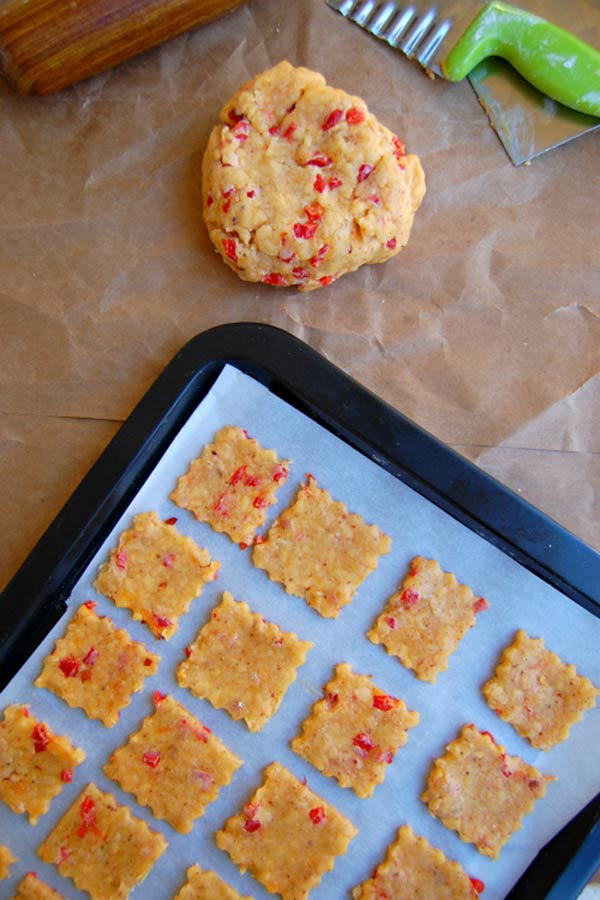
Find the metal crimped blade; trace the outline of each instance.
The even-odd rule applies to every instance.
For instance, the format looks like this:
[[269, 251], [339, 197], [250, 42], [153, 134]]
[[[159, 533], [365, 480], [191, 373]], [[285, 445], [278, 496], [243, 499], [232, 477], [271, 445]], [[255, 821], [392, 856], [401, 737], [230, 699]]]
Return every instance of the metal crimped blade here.
[[434, 3], [422, 13], [414, 4], [398, 2], [398, 0], [345, 0], [325, 0], [328, 5], [375, 36], [385, 41], [393, 47], [402, 50], [408, 57], [416, 59], [421, 65], [438, 75], [442, 75], [440, 66], [441, 54], [437, 52], [454, 23], [453, 19], [440, 17]]

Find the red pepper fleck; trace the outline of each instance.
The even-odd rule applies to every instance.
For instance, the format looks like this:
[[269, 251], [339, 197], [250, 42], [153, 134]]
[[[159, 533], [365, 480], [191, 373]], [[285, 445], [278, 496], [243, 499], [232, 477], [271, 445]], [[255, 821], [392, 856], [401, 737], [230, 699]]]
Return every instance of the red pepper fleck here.
[[213, 205], [214, 201], [214, 197], [213, 199], [212, 195], [208, 195], [206, 200], [206, 204], [207, 208], [209, 208]]
[[418, 592], [410, 588], [405, 590], [402, 594], [400, 598], [402, 604], [407, 607], [413, 606], [419, 602], [420, 596]]
[[328, 179], [327, 185], [330, 190], [333, 190], [341, 186], [343, 182], [338, 176], [333, 176]]
[[405, 156], [405, 148], [404, 144], [398, 136], [394, 136], [392, 140], [393, 145], [394, 149], [393, 155], [398, 159]]
[[315, 202], [310, 204], [305, 207], [305, 212], [308, 218], [312, 222], [319, 222], [323, 215], [323, 208], [319, 203]]
[[310, 259], [310, 263], [313, 267], [317, 267], [323, 260], [327, 254], [329, 249], [329, 245], [324, 243], [319, 249], [315, 255]]
[[248, 487], [254, 487], [258, 486], [261, 482], [261, 480], [258, 476], [254, 475], [249, 475], [244, 478], [244, 485]]
[[325, 810], [323, 806], [312, 808], [309, 812], [309, 817], [312, 823], [316, 825], [322, 822], [326, 819], [326, 815]]
[[66, 677], [74, 677], [77, 675], [80, 665], [80, 660], [73, 656], [63, 658], [59, 661], [58, 665], [60, 669]]
[[235, 240], [228, 238], [224, 238], [222, 241], [222, 246], [226, 257], [236, 263], [238, 262], [237, 250], [237, 246]]
[[474, 877], [470, 877], [470, 882], [474, 890], [477, 894], [481, 894], [485, 889], [485, 883], [480, 879]]
[[540, 781], [536, 779], [531, 779], [528, 783], [528, 787], [532, 790], [536, 790], [540, 785]]
[[278, 258], [284, 262], [289, 263], [293, 262], [296, 258], [296, 254], [290, 249], [285, 249], [278, 254]]
[[318, 222], [310, 222], [308, 223], [295, 223], [293, 227], [294, 235], [299, 239], [311, 239], [314, 235], [318, 226]]
[[201, 723], [200, 728], [195, 728], [194, 733], [195, 737], [203, 743], [207, 743], [209, 738], [208, 737], [211, 733], [211, 729]]
[[156, 706], [165, 699], [166, 695], [163, 693], [157, 690], [156, 689], [153, 693], [153, 701], [155, 705]]
[[217, 499], [213, 507], [214, 511], [219, 513], [226, 517], [230, 514], [225, 503], [225, 494], [221, 494]]
[[315, 177], [313, 185], [314, 189], [320, 193], [323, 193], [326, 187], [326, 183], [323, 177], [319, 171]]
[[186, 646], [184, 651], [187, 658], [191, 657], [192, 651], [191, 647], [187, 646]]
[[89, 600], [84, 603], [84, 605], [88, 610], [92, 610], [95, 609], [96, 605], [96, 601], [90, 600]]
[[501, 754], [502, 763], [501, 772], [504, 777], [508, 777], [512, 776], [513, 772], [507, 765], [507, 757], [505, 753]]
[[337, 125], [341, 120], [344, 114], [342, 109], [336, 109], [329, 113], [323, 122], [321, 127], [323, 131], [327, 131], [331, 129]]
[[280, 126], [276, 124], [275, 124], [268, 129], [269, 134], [273, 136], [276, 136], [280, 134]]
[[96, 809], [94, 800], [90, 797], [86, 795], [80, 805], [79, 812], [82, 824], [80, 826], [77, 833], [79, 837], [83, 838], [89, 830], [98, 835], [98, 829], [96, 817]]
[[288, 473], [286, 468], [282, 465], [278, 464], [275, 469], [273, 475], [273, 479], [277, 484], [281, 481], [286, 479]]
[[398, 705], [398, 701], [392, 696], [384, 694], [377, 694], [373, 696], [373, 706], [382, 711], [389, 711], [393, 709]]
[[59, 853], [57, 858], [55, 862], [56, 866], [58, 867], [63, 863], [71, 856], [73, 851], [69, 848], [62, 844], [59, 849]]
[[172, 621], [165, 617], [152, 612], [152, 619], [157, 628], [161, 629], [165, 629], [171, 627], [173, 623]]
[[489, 605], [488, 601], [483, 597], [479, 597], [475, 602], [473, 606], [474, 612], [477, 613], [488, 609]]
[[254, 540], [254, 545], [258, 545], [262, 544], [266, 542], [266, 537], [263, 535], [257, 535]]
[[72, 782], [73, 774], [72, 770], [68, 769], [63, 769], [61, 772], [61, 781], [64, 783], [68, 783]]
[[232, 475], [229, 480], [229, 484], [233, 486], [240, 482], [243, 478], [246, 473], [247, 469], [247, 465], [243, 465], [238, 467]]
[[86, 655], [82, 659], [83, 664], [90, 667], [94, 665], [99, 654], [98, 650], [91, 645]]
[[286, 286], [287, 282], [286, 277], [279, 273], [269, 273], [262, 277], [262, 282], [266, 284], [277, 286]]
[[231, 131], [232, 135], [242, 144], [247, 140], [249, 133], [249, 121], [243, 117], [238, 120], [234, 126]]
[[143, 753], [143, 762], [148, 766], [153, 769], [157, 768], [160, 762], [160, 755], [159, 751], [154, 750], [150, 750]]
[[378, 755], [378, 761], [383, 762], [390, 766], [394, 759], [393, 754], [390, 750], [386, 752], [383, 752]]
[[297, 280], [303, 281], [309, 278], [311, 274], [307, 270], [302, 267], [296, 267], [292, 269], [292, 273]]
[[228, 120], [233, 124], [237, 123], [239, 121], [243, 118], [243, 114], [237, 112], [235, 109], [232, 108], [228, 111], [227, 116]]
[[325, 697], [327, 704], [330, 709], [336, 707], [339, 701], [339, 693], [335, 692], [331, 692], [327, 690], [325, 693]]
[[162, 560], [162, 565], [167, 568], [172, 568], [176, 557], [176, 553], [167, 553]]
[[495, 745], [497, 745], [496, 741], [493, 735], [488, 731], [481, 731], [480, 733], [483, 735], [487, 736], [491, 742]]
[[386, 243], [386, 247], [391, 250], [395, 250], [397, 245], [397, 241], [396, 237], [391, 237]]
[[175, 525], [178, 520], [177, 516], [173, 516], [165, 520], [164, 521], [165, 524], [171, 526]]
[[267, 508], [268, 504], [267, 500], [263, 497], [259, 495], [253, 501], [253, 507], [257, 509], [262, 509]]
[[365, 120], [366, 116], [365, 112], [361, 109], [353, 107], [347, 110], [345, 118], [348, 124], [359, 124]]
[[333, 160], [322, 152], [318, 151], [307, 161], [306, 165], [312, 165], [316, 166], [320, 168], [324, 168], [333, 164]]
[[319, 281], [322, 286], [328, 286], [335, 280], [334, 276], [328, 275], [320, 277]]
[[373, 195], [369, 195], [367, 199], [375, 204], [376, 205], [380, 207], [381, 203], [380, 197], [376, 194], [371, 194]]
[[50, 742], [50, 738], [47, 732], [46, 727], [43, 723], [38, 723], [34, 728], [31, 735], [34, 745], [34, 749], [36, 753], [42, 752], [46, 750]]
[[283, 138], [289, 141], [291, 140], [294, 134], [298, 127], [297, 123], [293, 122], [288, 126], [283, 133]]
[[246, 192], [246, 196], [251, 199], [253, 199], [256, 195], [256, 191], [253, 189], [250, 190]]
[[368, 734], [364, 733], [359, 733], [354, 736], [353, 741], [353, 745], [357, 747], [366, 752], [370, 752], [375, 746], [374, 742]]
[[366, 163], [360, 166], [358, 171], [357, 178], [359, 183], [365, 180], [374, 170], [374, 166]]
[[119, 569], [123, 570], [127, 567], [128, 559], [128, 554], [124, 551], [120, 551], [116, 553], [115, 558], [116, 564]]
[[152, 666], [153, 662], [153, 661], [150, 657], [146, 657], [143, 662], [144, 667], [148, 667]]
[[262, 823], [257, 819], [247, 818], [244, 823], [244, 830], [249, 833], [254, 833], [262, 827]]

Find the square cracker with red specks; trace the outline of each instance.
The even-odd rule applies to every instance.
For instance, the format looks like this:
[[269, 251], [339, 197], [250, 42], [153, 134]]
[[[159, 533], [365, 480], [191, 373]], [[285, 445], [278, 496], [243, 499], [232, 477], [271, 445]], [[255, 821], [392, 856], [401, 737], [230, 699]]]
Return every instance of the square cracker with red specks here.
[[188, 472], [179, 478], [177, 485], [170, 497], [179, 506], [192, 512], [197, 519], [210, 525], [215, 531], [226, 533], [233, 541], [247, 545], [253, 544], [257, 530], [265, 523], [267, 509], [275, 503], [277, 490], [287, 481], [289, 460], [280, 460], [274, 450], [264, 448], [242, 428], [227, 425], [216, 434], [213, 442], [205, 446], [200, 456], [191, 462]]
[[484, 885], [477, 879], [471, 879], [457, 862], [449, 859], [437, 848], [431, 845], [425, 838], [415, 835], [409, 825], [404, 825], [398, 831], [396, 840], [389, 846], [385, 860], [376, 867], [371, 877], [352, 891], [353, 900], [377, 900], [400, 897], [404, 900], [422, 900], [427, 897], [436, 900], [475, 900]]
[[118, 606], [129, 609], [136, 620], [143, 621], [157, 638], [168, 639], [177, 630], [179, 617], [188, 611], [193, 600], [200, 596], [205, 584], [216, 579], [220, 564], [211, 560], [208, 550], [198, 547], [192, 538], [182, 535], [171, 521], [163, 522], [155, 512], [145, 512], [135, 516], [131, 527], [120, 535], [117, 547], [112, 550], [108, 561], [101, 566], [94, 584], [95, 589], [109, 598]]
[[460, 737], [447, 745], [445, 755], [435, 761], [429, 775], [426, 789], [421, 798], [427, 804], [432, 815], [438, 817], [447, 828], [457, 831], [463, 841], [474, 844], [482, 854], [497, 859], [502, 848], [516, 830], [520, 829], [523, 817], [533, 809], [535, 801], [545, 795], [548, 782], [554, 781], [554, 776], [546, 776], [517, 756], [509, 756], [488, 732], [479, 732], [473, 724], [463, 726]]
[[582, 718], [586, 710], [595, 706], [599, 691], [588, 678], [578, 675], [574, 666], [563, 662], [556, 654], [546, 648], [541, 638], [530, 638], [524, 630], [519, 630], [513, 643], [504, 650], [494, 676], [481, 688], [489, 705], [504, 720], [510, 723], [520, 735], [526, 738], [534, 748], [547, 751], [567, 738], [571, 727]]
[[269, 530], [265, 541], [256, 543], [253, 552], [253, 563], [267, 572], [270, 579], [282, 583], [287, 593], [305, 598], [308, 604], [324, 617], [336, 618], [343, 607], [351, 602], [356, 591], [369, 574], [376, 569], [380, 555], [389, 552], [392, 540], [377, 526], [366, 524], [360, 515], [350, 513], [342, 502], [334, 500], [327, 491], [319, 487], [314, 477], [309, 475], [306, 484], [301, 487], [294, 503], [278, 517]]
[[300, 639], [293, 633], [284, 631], [277, 625], [252, 612], [246, 603], [236, 601], [229, 592], [224, 592], [221, 604], [213, 610], [210, 620], [203, 626], [195, 640], [186, 650], [187, 659], [178, 666], [177, 675], [179, 685], [189, 688], [196, 696], [207, 699], [217, 708], [224, 708], [233, 719], [244, 719], [250, 731], [259, 731], [277, 711], [287, 689], [296, 677], [296, 669], [304, 663], [307, 653], [314, 644]]
[[324, 873], [332, 869], [337, 856], [345, 853], [350, 842], [358, 832], [352, 823], [332, 806], [317, 795], [279, 763], [273, 763], [265, 770], [265, 781], [239, 815], [232, 816], [216, 835], [217, 847], [226, 851], [243, 872], [247, 870], [270, 892], [279, 893], [284, 900], [306, 900], [311, 889], [319, 884]]
[[303, 724], [301, 734], [292, 740], [292, 748], [324, 774], [336, 778], [342, 787], [351, 787], [360, 798], [370, 797], [376, 786], [384, 781], [387, 768], [393, 761], [396, 751], [407, 742], [409, 729], [416, 726], [419, 720], [418, 713], [409, 711], [403, 701], [380, 690], [373, 682], [370, 676], [355, 674], [346, 663], [337, 665], [335, 676], [324, 688], [324, 697], [315, 704], [312, 714]]
[[173, 900], [253, 900], [247, 895], [243, 895], [226, 883], [214, 871], [201, 869], [198, 865], [193, 865], [187, 871], [187, 879], [186, 883]]
[[17, 892], [10, 900], [63, 900], [63, 896], [51, 888], [44, 882], [37, 877], [34, 872], [28, 872], [17, 887]]
[[94, 611], [95, 603], [89, 602], [80, 607], [67, 628], [65, 635], [58, 639], [53, 650], [45, 659], [41, 673], [35, 682], [36, 687], [46, 687], [65, 701], [69, 706], [82, 708], [89, 718], [101, 720], [108, 727], [114, 726], [119, 719], [120, 711], [130, 703], [132, 694], [142, 689], [145, 678], [156, 672], [161, 657], [148, 651], [142, 644], [132, 640], [126, 630], [118, 629], [108, 617], [99, 615]]
[[126, 900], [134, 887], [144, 880], [154, 864], [168, 846], [164, 837], [150, 828], [144, 821], [135, 817], [128, 808], [117, 803], [112, 795], [104, 792], [93, 783], [88, 785], [60, 820], [38, 849], [39, 856], [45, 862], [55, 864], [62, 875], [72, 879], [78, 889], [88, 892], [92, 900]]
[[444, 572], [437, 561], [418, 557], [413, 558], [409, 572], [398, 591], [390, 597], [384, 610], [367, 636], [374, 643], [383, 644], [389, 654], [397, 657], [404, 665], [413, 670], [419, 679], [434, 683], [439, 673], [447, 669], [449, 658], [456, 650], [462, 638], [475, 624], [478, 613], [488, 608], [488, 603], [484, 598], [475, 596], [470, 588], [459, 583], [452, 573]]
[[183, 706], [171, 697], [156, 694], [156, 711], [144, 720], [139, 731], [131, 735], [127, 743], [115, 751], [104, 768], [106, 774], [118, 782], [123, 789], [133, 794], [140, 805], [149, 806], [156, 818], [165, 819], [177, 832], [186, 833], [192, 830], [195, 820], [204, 814], [207, 805], [217, 798], [221, 788], [230, 783], [234, 773], [242, 764], [241, 760], [232, 752], [206, 727]]
[[55, 735], [48, 725], [34, 717], [25, 705], [13, 705], [6, 708], [3, 719], [0, 723], [0, 798], [16, 813], [27, 813], [31, 824], [35, 825], [41, 815], [47, 812], [53, 799], [72, 778], [73, 769], [85, 760], [85, 753], [72, 745], [66, 737]]

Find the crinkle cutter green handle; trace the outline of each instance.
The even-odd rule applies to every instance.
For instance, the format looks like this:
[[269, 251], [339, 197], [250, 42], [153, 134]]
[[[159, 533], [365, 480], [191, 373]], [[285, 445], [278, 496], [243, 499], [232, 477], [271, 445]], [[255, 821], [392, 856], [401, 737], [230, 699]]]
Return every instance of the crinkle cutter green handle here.
[[478, 63], [491, 56], [501, 57], [511, 64], [528, 82], [551, 98], [566, 106], [600, 118], [600, 52], [562, 29], [531, 13], [494, 0], [483, 7], [456, 43], [442, 64], [442, 71], [449, 81], [458, 81], [467, 76]]

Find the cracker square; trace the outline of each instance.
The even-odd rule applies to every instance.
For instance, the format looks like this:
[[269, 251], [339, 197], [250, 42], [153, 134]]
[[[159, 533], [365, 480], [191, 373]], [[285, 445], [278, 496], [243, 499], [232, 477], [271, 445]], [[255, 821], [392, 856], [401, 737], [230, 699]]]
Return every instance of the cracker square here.
[[490, 707], [504, 720], [510, 723], [520, 735], [527, 739], [534, 748], [546, 751], [568, 738], [571, 727], [582, 718], [586, 710], [595, 706], [599, 692], [588, 678], [578, 675], [574, 666], [563, 662], [556, 654], [545, 648], [543, 639], [529, 637], [524, 630], [519, 630], [513, 643], [504, 650], [494, 676], [483, 686], [482, 691]]
[[10, 900], [63, 900], [63, 896], [51, 888], [37, 877], [34, 872], [30, 872], [22, 879], [17, 888], [17, 892]]
[[477, 879], [471, 879], [457, 862], [451, 860], [424, 838], [414, 834], [410, 826], [404, 825], [398, 831], [396, 840], [389, 846], [385, 860], [376, 867], [371, 878], [355, 888], [352, 893], [353, 900], [377, 900], [400, 897], [404, 900], [422, 900], [427, 897], [436, 900], [475, 900], [484, 885]]
[[195, 820], [203, 815], [208, 804], [215, 800], [223, 786], [229, 784], [235, 771], [242, 765], [242, 761], [233, 753], [205, 726], [172, 697], [155, 694], [156, 709], [154, 713], [143, 721], [140, 729], [129, 737], [128, 743], [116, 750], [104, 768], [106, 774], [118, 782], [124, 790], [133, 794], [141, 805], [148, 806], [157, 818], [164, 819], [178, 832], [187, 833], [192, 830]]
[[324, 774], [336, 778], [342, 787], [351, 787], [360, 798], [370, 797], [376, 786], [384, 781], [388, 765], [392, 763], [397, 750], [407, 742], [409, 728], [415, 727], [420, 719], [418, 713], [409, 711], [403, 701], [384, 692], [374, 684], [370, 676], [355, 674], [347, 663], [336, 666], [335, 677], [324, 687], [324, 697], [315, 704], [311, 715], [303, 724], [301, 734], [292, 740], [292, 748]]
[[210, 525], [216, 531], [225, 533], [234, 541], [248, 546], [253, 543], [257, 529], [264, 524], [268, 508], [276, 502], [276, 491], [286, 482], [290, 461], [279, 459], [275, 451], [263, 448], [241, 428], [227, 425], [217, 433], [213, 442], [205, 446], [200, 456], [191, 462], [188, 472], [179, 478], [177, 485], [170, 497], [177, 505], [192, 512], [197, 519]]
[[3, 845], [0, 845], [0, 881], [9, 878], [9, 872], [10, 866], [19, 859], [11, 852], [9, 848]]
[[345, 853], [351, 840], [358, 832], [351, 822], [278, 763], [272, 763], [265, 771], [265, 781], [239, 815], [231, 817], [216, 835], [217, 847], [226, 851], [243, 872], [247, 870], [270, 892], [279, 893], [284, 900], [306, 900], [311, 889], [319, 884], [324, 873], [332, 869], [337, 856]]
[[412, 560], [410, 569], [399, 590], [390, 597], [384, 610], [367, 636], [375, 644], [383, 644], [389, 654], [397, 657], [404, 665], [413, 670], [418, 678], [431, 683], [435, 682], [438, 674], [448, 668], [449, 657], [454, 653], [464, 635], [475, 625], [477, 614], [489, 606], [483, 597], [476, 597], [470, 588], [459, 583], [452, 573], [444, 572], [437, 561], [417, 556]]
[[200, 595], [205, 584], [216, 579], [220, 564], [211, 560], [209, 552], [197, 546], [193, 539], [180, 534], [173, 524], [161, 520], [155, 512], [146, 512], [135, 516], [131, 527], [120, 535], [117, 547], [112, 550], [108, 561], [101, 566], [94, 585], [95, 589], [111, 599], [117, 606], [129, 609], [135, 620], [143, 621], [157, 638], [169, 639], [178, 627], [178, 618], [189, 610], [192, 601]]
[[350, 513], [342, 502], [334, 500], [327, 491], [319, 487], [315, 478], [309, 474], [306, 484], [301, 487], [294, 502], [272, 525], [265, 540], [255, 545], [252, 558], [255, 565], [265, 570], [272, 580], [282, 583], [287, 593], [305, 598], [309, 605], [324, 617], [336, 618], [343, 607], [352, 601], [355, 592], [369, 574], [376, 569], [380, 555], [389, 552], [392, 540], [377, 526], [366, 524], [360, 515]]
[[247, 895], [243, 896], [219, 877], [214, 871], [201, 869], [198, 865], [194, 865], [187, 870], [187, 882], [173, 900], [253, 900]]
[[501, 849], [515, 831], [521, 828], [521, 819], [532, 810], [536, 800], [545, 795], [547, 784], [555, 778], [544, 775], [517, 756], [509, 756], [488, 732], [479, 732], [473, 724], [463, 726], [460, 737], [447, 745], [445, 755], [436, 760], [429, 775], [427, 787], [421, 798], [428, 806], [431, 814], [439, 818], [447, 828], [457, 831], [463, 841], [474, 844], [482, 854], [497, 860]]
[[91, 601], [81, 606], [68, 626], [65, 635], [57, 641], [53, 650], [45, 659], [41, 673], [35, 682], [36, 687], [46, 687], [65, 701], [69, 706], [82, 708], [88, 717], [101, 720], [105, 726], [112, 727], [118, 722], [121, 709], [129, 705], [132, 694], [142, 689], [145, 678], [156, 672], [161, 657], [148, 651], [142, 644], [132, 640], [127, 632], [117, 628], [108, 617], [98, 615], [94, 610], [95, 603]]
[[310, 642], [301, 640], [293, 633], [284, 631], [275, 624], [252, 612], [246, 603], [236, 601], [230, 593], [224, 592], [221, 604], [214, 609], [210, 619], [186, 651], [187, 658], [177, 668], [177, 678], [180, 686], [187, 687], [198, 697], [208, 699], [216, 708], [225, 709], [233, 719], [244, 719], [250, 731], [260, 731], [277, 710], [287, 689], [296, 677], [296, 669], [304, 663], [307, 653], [314, 645]]
[[3, 719], [0, 723], [0, 798], [16, 813], [27, 813], [31, 824], [35, 825], [41, 815], [47, 812], [52, 800], [72, 778], [73, 769], [85, 759], [85, 753], [72, 745], [66, 737], [55, 735], [48, 725], [34, 717], [26, 705], [13, 705], [6, 708]]
[[55, 864], [62, 876], [71, 878], [78, 889], [88, 892], [92, 900], [125, 900], [136, 885], [143, 881], [156, 861], [168, 847], [167, 842], [161, 834], [150, 829], [144, 821], [135, 817], [127, 807], [117, 804], [113, 796], [100, 790], [95, 784], [90, 783], [61, 819], [38, 849], [38, 854], [44, 862]]

